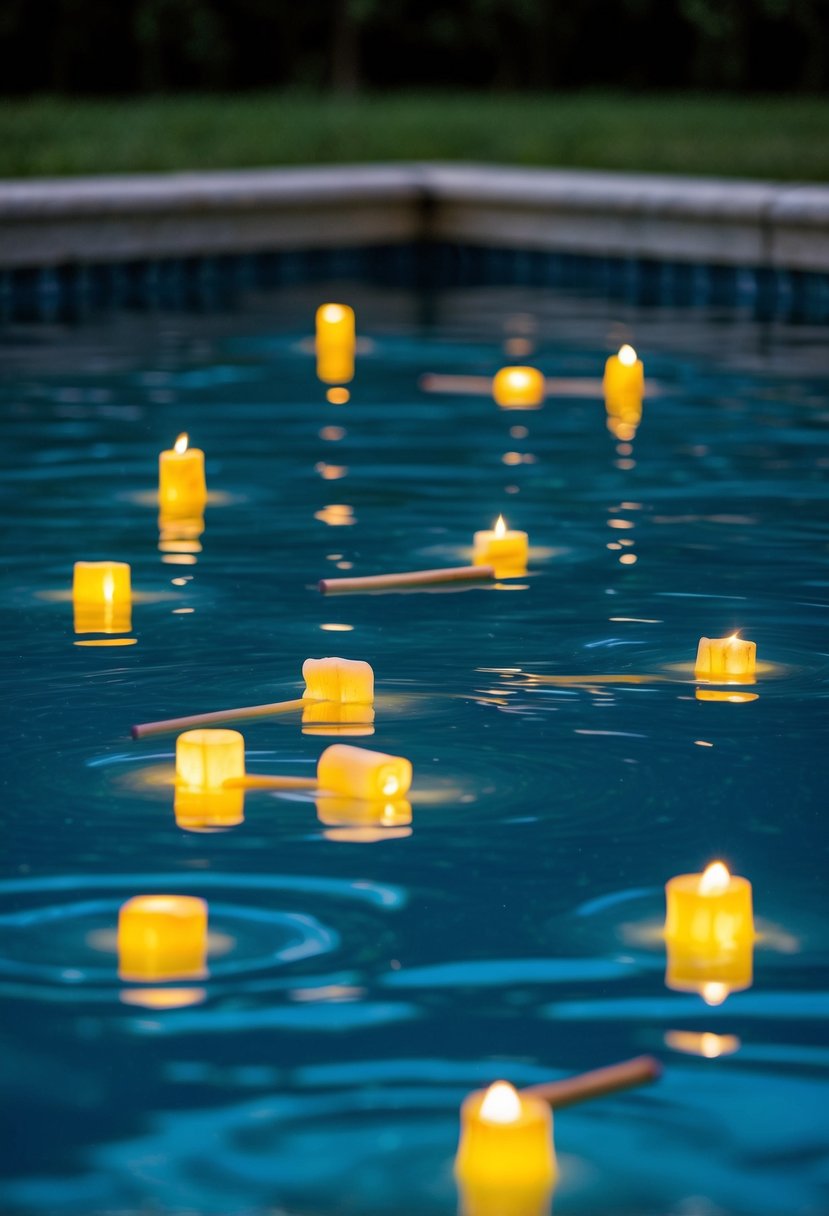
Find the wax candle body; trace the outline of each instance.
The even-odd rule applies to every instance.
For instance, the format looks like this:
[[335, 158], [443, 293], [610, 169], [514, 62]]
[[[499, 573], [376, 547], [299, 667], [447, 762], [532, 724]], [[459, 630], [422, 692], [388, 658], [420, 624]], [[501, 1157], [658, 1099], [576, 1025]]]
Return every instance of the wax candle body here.
[[496, 577], [525, 574], [528, 560], [528, 533], [521, 531], [508, 529], [500, 515], [493, 529], [475, 532], [473, 540], [473, 561], [475, 565], [492, 565], [495, 570]]
[[461, 1110], [461, 1133], [455, 1164], [455, 1174], [468, 1202], [473, 1198], [479, 1212], [496, 1212], [498, 1208], [485, 1205], [510, 1192], [523, 1194], [525, 1202], [533, 1196], [541, 1200], [548, 1194], [557, 1173], [552, 1134], [552, 1114], [548, 1103], [531, 1095], [518, 1093], [504, 1082], [498, 1082], [488, 1090], [472, 1093], [464, 1100]]
[[545, 379], [541, 372], [531, 367], [518, 366], [501, 368], [493, 379], [492, 391], [496, 403], [503, 408], [531, 409], [540, 407], [544, 403], [545, 391]]
[[723, 863], [715, 862], [702, 874], [688, 874], [675, 877], [666, 884], [666, 913], [665, 934], [668, 950], [666, 984], [673, 989], [683, 991], [698, 991], [713, 1004], [719, 1003], [729, 991], [748, 988], [752, 981], [754, 930], [751, 884], [746, 878], [730, 875]]
[[316, 314], [316, 339], [317, 375], [324, 384], [345, 384], [353, 378], [356, 341], [354, 311], [347, 305], [329, 303], [319, 307]]
[[715, 683], [753, 683], [756, 675], [756, 643], [739, 638], [736, 634], [728, 638], [716, 639], [702, 637], [699, 642], [695, 668], [695, 678]]
[[328, 793], [369, 801], [397, 799], [405, 796], [412, 783], [412, 765], [407, 759], [338, 743], [326, 749], [318, 759], [317, 776], [320, 789]]
[[95, 632], [112, 633], [128, 632], [131, 627], [131, 573], [129, 564], [109, 561], [93, 562], [79, 561], [74, 564], [73, 584], [74, 628], [77, 633]]
[[644, 393], [644, 375], [643, 364], [637, 357], [635, 350], [628, 345], [623, 345], [617, 355], [612, 355], [607, 359], [604, 372], [603, 387], [606, 404], [610, 410], [618, 413], [637, 406], [641, 414], [641, 404]]
[[183, 733], [176, 739], [176, 781], [181, 788], [197, 792], [222, 791], [226, 780], [243, 778], [245, 774], [244, 738], [239, 731], [226, 729], [195, 729]]
[[200, 515], [207, 500], [204, 460], [204, 453], [201, 449], [189, 447], [187, 434], [178, 437], [174, 448], [162, 451], [159, 457], [159, 504], [163, 514], [175, 514]]
[[208, 910], [206, 902], [200, 898], [178, 895], [142, 895], [129, 900], [120, 909], [118, 923], [119, 976], [128, 980], [154, 980], [198, 977], [205, 974], [207, 953], [207, 932]]
[[306, 685], [303, 698], [325, 702], [337, 702], [370, 706], [374, 699], [374, 675], [372, 667], [367, 662], [333, 657], [319, 659], [308, 658], [303, 665], [302, 672]]

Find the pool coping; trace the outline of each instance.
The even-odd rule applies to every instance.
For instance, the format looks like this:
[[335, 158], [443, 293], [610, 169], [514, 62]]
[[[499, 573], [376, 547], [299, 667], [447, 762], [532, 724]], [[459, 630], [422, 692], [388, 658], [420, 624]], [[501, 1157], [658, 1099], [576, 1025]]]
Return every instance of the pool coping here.
[[9, 181], [0, 182], [0, 269], [53, 267], [135, 260], [422, 242], [454, 242], [491, 247], [816, 272], [829, 272], [829, 186], [583, 170], [529, 169], [488, 165], [425, 162]]

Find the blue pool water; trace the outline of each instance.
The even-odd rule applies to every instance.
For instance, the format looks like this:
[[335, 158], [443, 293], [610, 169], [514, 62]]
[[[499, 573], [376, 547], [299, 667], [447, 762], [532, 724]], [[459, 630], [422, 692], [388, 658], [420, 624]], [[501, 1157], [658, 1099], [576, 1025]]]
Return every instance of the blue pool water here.
[[[829, 1212], [826, 1122], [829, 993], [822, 894], [826, 854], [829, 391], [825, 329], [756, 319], [736, 309], [623, 304], [569, 288], [481, 287], [428, 292], [336, 282], [250, 294], [233, 311], [122, 313], [76, 325], [18, 325], [3, 333], [2, 633], [7, 659], [0, 937], [3, 1084], [0, 1210], [8, 1216], [155, 1213], [445, 1216], [458, 1208], [452, 1168], [462, 1096], [500, 1076], [525, 1085], [651, 1051], [666, 1067], [659, 1084], [557, 1113], [555, 1216], [783, 1216]], [[413, 760], [413, 823], [373, 839], [322, 825], [309, 794], [247, 791], [243, 824], [213, 834], [179, 829], [173, 814], [173, 735], [131, 742], [132, 722], [298, 696], [302, 659], [328, 653], [370, 660], [378, 679], [375, 735], [354, 741]], [[663, 882], [720, 856], [753, 883], [758, 930], [753, 986], [716, 1006], [665, 987]], [[121, 902], [147, 890], [203, 895], [215, 938], [209, 974], [166, 1010], [142, 1005], [140, 987], [119, 982], [112, 936]], [[474, 532], [502, 513], [532, 538], [529, 576], [489, 588], [321, 598], [319, 577], [463, 564]], [[136, 593], [129, 647], [77, 647], [68, 592], [75, 559], [129, 560]], [[211, 492], [203, 535], [160, 548], [153, 494], [157, 453], [185, 429], [206, 453]], [[327, 404], [307, 344], [315, 306], [328, 297], [351, 301], [365, 342], [348, 404]], [[755, 640], [763, 667], [752, 702], [700, 702], [690, 669], [699, 636], [734, 632]], [[628, 339], [642, 352], [651, 391], [633, 446], [617, 450], [596, 385], [607, 352]], [[422, 375], [489, 376], [503, 363], [530, 361], [563, 384], [540, 412], [500, 411], [484, 393], [425, 390]], [[328, 743], [289, 716], [242, 723], [250, 772], [308, 775]]]

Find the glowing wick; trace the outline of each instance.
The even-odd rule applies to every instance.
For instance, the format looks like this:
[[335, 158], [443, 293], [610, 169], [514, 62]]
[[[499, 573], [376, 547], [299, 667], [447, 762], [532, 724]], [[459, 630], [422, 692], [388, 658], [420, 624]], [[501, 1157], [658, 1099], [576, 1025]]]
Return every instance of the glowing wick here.
[[635, 349], [628, 344], [624, 344], [619, 350], [618, 355], [619, 362], [624, 366], [633, 367], [637, 360], [637, 355]]
[[721, 982], [710, 981], [702, 984], [701, 995], [703, 1000], [709, 1006], [718, 1006], [722, 1004], [729, 994], [729, 986]]
[[507, 1124], [516, 1122], [521, 1116], [521, 1104], [518, 1094], [512, 1085], [503, 1081], [499, 1081], [492, 1084], [487, 1091], [480, 1108], [480, 1117], [487, 1122], [497, 1124]]
[[721, 862], [717, 861], [708, 865], [700, 878], [699, 885], [699, 893], [703, 895], [721, 895], [728, 889], [731, 877], [727, 867]]
[[189, 440], [188, 433], [181, 433], [175, 442], [174, 446], [174, 450], [178, 455], [182, 455], [187, 451]]
[[504, 536], [507, 530], [506, 524], [503, 516], [499, 514], [499, 516], [494, 526], [493, 532], [496, 538], [500, 538]]

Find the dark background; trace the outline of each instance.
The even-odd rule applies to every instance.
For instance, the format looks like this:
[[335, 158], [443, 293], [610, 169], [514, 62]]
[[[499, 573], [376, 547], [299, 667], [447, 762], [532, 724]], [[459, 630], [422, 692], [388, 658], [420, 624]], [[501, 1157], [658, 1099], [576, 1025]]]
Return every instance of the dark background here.
[[280, 88], [349, 92], [396, 87], [553, 90], [593, 88], [819, 92], [829, 84], [829, 0], [545, 0], [236, 0], [0, 0], [0, 91], [17, 94], [36, 92], [103, 94]]

